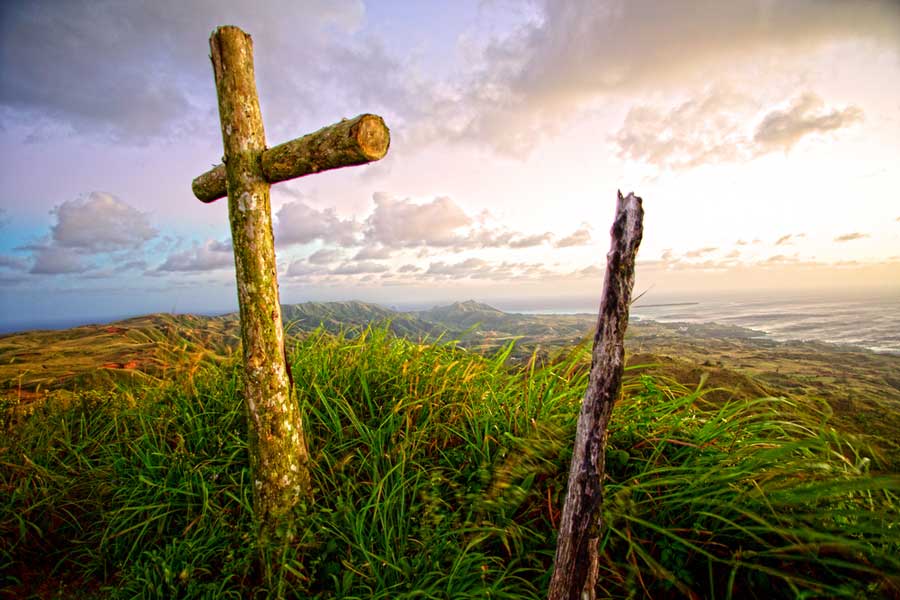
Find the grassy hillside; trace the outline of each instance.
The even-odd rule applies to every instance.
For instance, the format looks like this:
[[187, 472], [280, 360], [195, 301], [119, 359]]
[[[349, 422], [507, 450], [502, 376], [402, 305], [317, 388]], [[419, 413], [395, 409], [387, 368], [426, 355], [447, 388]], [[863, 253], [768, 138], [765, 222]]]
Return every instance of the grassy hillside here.
[[[722, 387], [712, 397], [742, 399], [773, 395], [826, 402], [835, 423], [845, 430], [875, 440], [888, 463], [900, 472], [900, 356], [881, 355], [856, 348], [809, 342], [778, 343], [744, 328], [711, 324], [666, 324], [638, 321], [629, 326], [626, 348], [630, 365], [653, 365], [643, 371], [694, 386], [705, 377], [711, 387]], [[102, 382], [162, 381], [179, 372], [196, 370], [203, 360], [225, 360], [238, 348], [239, 334], [237, 315], [214, 317], [151, 315], [106, 325], [87, 326], [64, 331], [36, 332], [0, 336], [0, 401], [24, 406], [51, 393], [62, 396], [75, 389], [88, 389]], [[505, 313], [487, 305], [470, 301], [413, 313], [401, 313], [363, 302], [311, 303], [283, 306], [286, 329], [297, 337], [321, 327], [332, 333], [344, 332], [351, 337], [369, 325], [389, 327], [394, 334], [414, 341], [455, 340], [462, 347], [476, 353], [491, 354], [515, 340], [508, 361], [525, 365], [535, 353], [543, 361], [551, 361], [593, 335], [595, 315], [526, 315]]]
[[[264, 590], [256, 572], [239, 370], [226, 351], [157, 376], [126, 378], [65, 395], [49, 395], [29, 413], [6, 408], [0, 448], [0, 591], [6, 597], [248, 598], [274, 592], [301, 598], [543, 598], [549, 575], [579, 400], [584, 389], [589, 358], [584, 348], [542, 365], [509, 366], [506, 351], [491, 359], [451, 346], [415, 343], [380, 330], [345, 339], [319, 330], [294, 341], [291, 360], [315, 464], [313, 502], [298, 509], [302, 525], [297, 541], [282, 558], [285, 577], [278, 590]], [[877, 597], [898, 593], [900, 579], [900, 482], [895, 475], [877, 475], [879, 458], [863, 440], [832, 426], [827, 403], [779, 398], [735, 399], [632, 369], [612, 421], [599, 595], [615, 597], [697, 597], [712, 598]], [[158, 340], [155, 356], [181, 356], [180, 345]]]

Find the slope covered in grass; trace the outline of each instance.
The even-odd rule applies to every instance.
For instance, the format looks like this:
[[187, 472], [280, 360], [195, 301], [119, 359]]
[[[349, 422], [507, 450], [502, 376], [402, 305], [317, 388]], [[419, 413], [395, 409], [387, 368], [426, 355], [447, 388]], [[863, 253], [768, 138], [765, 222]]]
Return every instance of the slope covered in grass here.
[[[256, 569], [239, 370], [234, 363], [202, 364], [170, 381], [122, 382], [116, 389], [47, 400], [29, 415], [6, 413], [0, 456], [0, 592], [9, 597], [245, 598], [275, 592], [302, 598], [541, 598], [548, 582], [579, 401], [585, 387], [589, 357], [584, 347], [544, 368], [509, 368], [503, 352], [490, 360], [449, 346], [416, 344], [378, 330], [347, 340], [319, 331], [298, 342], [290, 355], [314, 462], [314, 497], [298, 510], [301, 527], [295, 544], [278, 560], [285, 565], [279, 590], [263, 590]], [[900, 550], [898, 479], [870, 474], [874, 461], [864, 446], [830, 427], [827, 411], [777, 398], [730, 402], [706, 400], [705, 392], [631, 371], [610, 432], [600, 594], [616, 597], [863, 597], [896, 593]]]

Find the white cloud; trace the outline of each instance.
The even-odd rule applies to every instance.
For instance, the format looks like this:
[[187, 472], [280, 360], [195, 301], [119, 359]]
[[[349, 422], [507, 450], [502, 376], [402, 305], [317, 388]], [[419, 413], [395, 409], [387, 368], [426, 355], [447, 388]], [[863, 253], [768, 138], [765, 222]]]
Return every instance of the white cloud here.
[[156, 270], [160, 272], [197, 272], [212, 271], [227, 268], [234, 268], [234, 257], [230, 240], [221, 242], [216, 240], [207, 240], [203, 245], [195, 244], [192, 248], [171, 254]]
[[557, 241], [554, 245], [557, 248], [563, 248], [575, 246], [582, 246], [592, 244], [592, 237], [588, 228], [582, 227], [571, 234]]
[[277, 214], [277, 222], [274, 228], [274, 234], [277, 245], [284, 246], [295, 244], [304, 244], [319, 240], [326, 243], [332, 243], [344, 246], [357, 245], [356, 235], [360, 228], [359, 224], [352, 220], [341, 219], [332, 208], [320, 210], [312, 207], [302, 200], [298, 200], [282, 205]]
[[486, 225], [489, 215], [470, 216], [450, 197], [437, 197], [428, 202], [416, 203], [409, 198], [400, 199], [381, 192], [373, 195], [375, 209], [366, 221], [365, 239], [368, 244], [378, 244], [378, 249], [363, 250], [361, 257], [380, 258], [386, 250], [415, 247], [444, 249], [503, 248], [521, 249], [542, 245], [552, 239], [552, 233], [530, 234], [502, 228], [493, 228]]
[[869, 238], [871, 236], [869, 234], [858, 232], [851, 233], [845, 234], [835, 237], [834, 240], [836, 242], [844, 242], [853, 241], [861, 239]]
[[[695, 97], [668, 109], [639, 105], [631, 108], [620, 129], [612, 138], [622, 159], [638, 161], [668, 169], [685, 169], [707, 164], [741, 162], [779, 150], [788, 151], [804, 138], [848, 127], [860, 121], [863, 114], [859, 107], [827, 108], [818, 96], [809, 92], [789, 100], [787, 108], [772, 107], [759, 117], [760, 103], [744, 95], [719, 89], [709, 89]], [[752, 129], [748, 127], [749, 122], [758, 124]]]
[[474, 74], [450, 93], [433, 93], [435, 119], [449, 135], [458, 139], [486, 141], [503, 154], [527, 155], [541, 138], [557, 133], [569, 123], [596, 108], [598, 99], [638, 92], [668, 92], [686, 86], [692, 87], [744, 70], [750, 73], [765, 61], [777, 56], [781, 64], [809, 55], [840, 41], [873, 42], [896, 52], [900, 38], [900, 7], [895, 0], [874, 0], [865, 2], [804, 0], [752, 0], [660, 2], [656, 0], [566, 0], [539, 0], [528, 7], [537, 11], [521, 10], [520, 26], [505, 36], [489, 36], [486, 42], [473, 44]]
[[110, 194], [95, 191], [82, 198], [64, 202], [56, 207], [51, 212], [56, 218], [56, 223], [51, 229], [52, 243], [61, 248], [69, 248], [91, 253], [107, 252], [140, 248], [144, 243], [157, 235], [157, 231], [150, 225], [146, 214], [141, 212]]
[[375, 204], [374, 212], [367, 220], [366, 238], [388, 247], [421, 246], [445, 247], [455, 245], [461, 241], [459, 230], [472, 224], [472, 220], [454, 201], [447, 197], [439, 197], [429, 202], [422, 204], [413, 203], [410, 199], [399, 199], [383, 193], [376, 193], [373, 197]]
[[807, 93], [791, 101], [789, 108], [773, 110], [764, 117], [757, 127], [753, 140], [757, 145], [760, 152], [778, 150], [788, 151], [803, 138], [812, 134], [820, 134], [850, 126], [863, 119], [863, 111], [854, 105], [839, 109], [825, 109], [823, 100], [814, 94]]

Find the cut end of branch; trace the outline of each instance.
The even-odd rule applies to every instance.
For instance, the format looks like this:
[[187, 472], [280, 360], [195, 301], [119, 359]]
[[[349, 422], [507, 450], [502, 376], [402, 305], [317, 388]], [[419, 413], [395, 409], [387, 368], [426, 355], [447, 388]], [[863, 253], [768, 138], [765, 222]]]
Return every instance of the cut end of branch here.
[[390, 144], [390, 136], [388, 128], [380, 116], [369, 114], [360, 116], [358, 121], [350, 130], [350, 136], [357, 140], [360, 149], [367, 159], [372, 161], [379, 160], [385, 156]]

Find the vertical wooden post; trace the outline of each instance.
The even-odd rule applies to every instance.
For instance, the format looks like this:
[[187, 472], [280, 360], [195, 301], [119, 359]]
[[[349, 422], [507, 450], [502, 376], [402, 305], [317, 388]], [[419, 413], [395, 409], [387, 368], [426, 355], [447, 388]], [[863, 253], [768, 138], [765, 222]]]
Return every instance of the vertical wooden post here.
[[237, 27], [225, 26], [215, 30], [210, 39], [211, 56], [215, 77], [224, 149], [229, 215], [234, 252], [243, 346], [244, 374], [244, 396], [249, 424], [249, 455], [254, 494], [254, 510], [259, 529], [259, 540], [263, 549], [271, 543], [284, 544], [293, 536], [293, 510], [299, 498], [309, 492], [308, 453], [298, 406], [291, 395], [286, 364], [270, 209], [269, 184], [263, 176], [260, 158], [266, 144], [255, 83], [251, 37]]
[[611, 232], [611, 248], [607, 256], [607, 266], [592, 354], [592, 364], [589, 382], [579, 416], [566, 496], [560, 524], [554, 570], [548, 592], [548, 600], [576, 600], [594, 597], [598, 565], [598, 546], [601, 524], [599, 514], [602, 499], [607, 429], [613, 406], [620, 392], [624, 363], [624, 340], [634, 282], [636, 254], [642, 238], [643, 201], [632, 193], [626, 199], [618, 192], [616, 213]]

